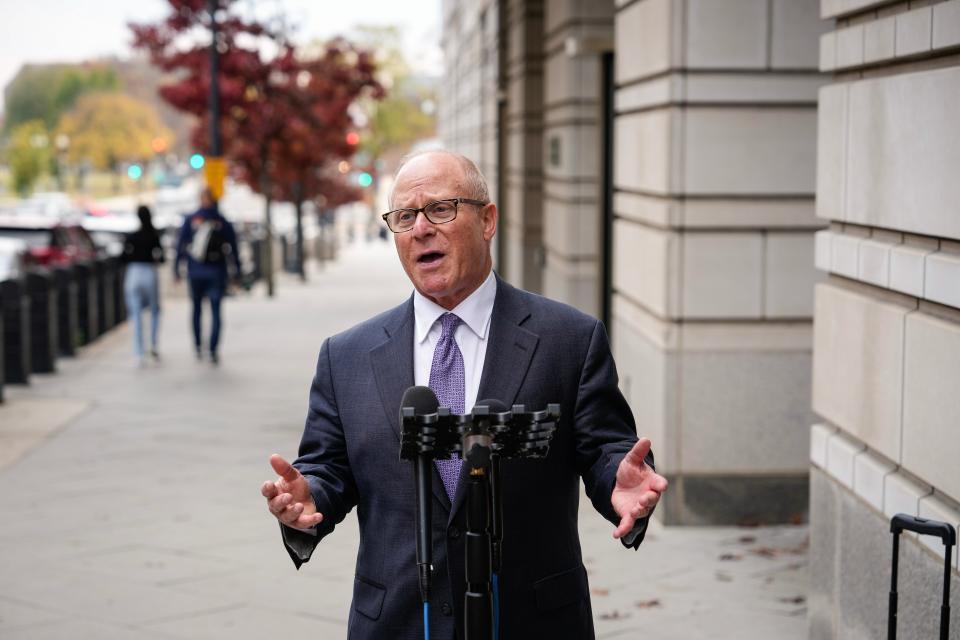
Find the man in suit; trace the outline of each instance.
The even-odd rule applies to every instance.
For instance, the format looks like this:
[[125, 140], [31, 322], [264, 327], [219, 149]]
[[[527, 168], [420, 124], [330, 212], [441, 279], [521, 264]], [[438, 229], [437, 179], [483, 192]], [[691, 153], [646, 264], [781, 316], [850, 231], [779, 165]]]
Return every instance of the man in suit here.
[[[316, 544], [356, 506], [361, 534], [349, 626], [350, 639], [422, 639], [423, 634], [415, 548], [415, 495], [411, 462], [399, 460], [399, 408], [404, 391], [413, 384], [429, 385], [456, 414], [471, 410], [477, 400], [491, 398], [540, 410], [553, 401], [561, 403], [561, 419], [546, 459], [502, 461], [504, 540], [500, 580], [502, 638], [593, 638], [593, 628], [586, 572], [582, 563], [577, 524], [580, 478], [595, 508], [615, 526], [613, 537], [634, 550], [642, 540], [649, 516], [668, 482], [653, 471], [649, 439], [637, 439], [632, 413], [618, 388], [615, 367], [602, 323], [570, 307], [514, 288], [493, 274], [490, 244], [497, 228], [498, 212], [474, 163], [457, 154], [435, 150], [410, 157], [398, 171], [385, 220], [393, 233], [399, 258], [416, 291], [407, 302], [324, 342], [310, 393], [309, 408], [298, 459], [291, 465], [276, 454], [269, 461], [279, 477], [260, 488], [270, 511], [280, 521], [284, 542], [297, 568], [308, 560]], [[433, 586], [430, 610], [431, 638], [463, 638], [465, 495], [464, 469], [457, 461], [435, 461], [433, 521]]]

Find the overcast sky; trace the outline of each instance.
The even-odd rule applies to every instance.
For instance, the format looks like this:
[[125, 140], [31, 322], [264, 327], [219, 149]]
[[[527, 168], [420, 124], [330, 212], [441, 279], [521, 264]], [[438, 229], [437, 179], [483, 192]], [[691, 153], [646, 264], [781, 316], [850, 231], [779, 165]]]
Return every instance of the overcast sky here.
[[[126, 23], [154, 21], [166, 16], [168, 4], [163, 0], [0, 0], [0, 90], [5, 87], [25, 62], [72, 62], [112, 55], [128, 57], [130, 36]], [[237, 0], [241, 6], [256, 5], [257, 12], [269, 15], [283, 12], [297, 28], [297, 41], [305, 41], [345, 33], [358, 24], [395, 25], [403, 30], [408, 59], [415, 71], [436, 74], [441, 72], [442, 58], [439, 46], [440, 26], [440, 0], [256, 0]]]

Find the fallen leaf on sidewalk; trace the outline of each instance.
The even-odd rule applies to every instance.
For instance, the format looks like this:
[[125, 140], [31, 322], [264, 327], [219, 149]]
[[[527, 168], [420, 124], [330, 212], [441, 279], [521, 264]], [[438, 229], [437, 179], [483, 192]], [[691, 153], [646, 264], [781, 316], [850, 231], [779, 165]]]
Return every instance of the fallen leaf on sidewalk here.
[[624, 619], [630, 617], [629, 614], [621, 614], [619, 611], [615, 610], [608, 613], [606, 612], [600, 613], [598, 617], [602, 620], [615, 620]]
[[742, 544], [752, 544], [756, 542], [756, 536], [744, 535], [746, 536], [742, 536], [737, 540]]
[[724, 553], [717, 558], [721, 561], [734, 561], [742, 559], [742, 555], [735, 554], [729, 553]]
[[590, 590], [594, 595], [601, 596], [605, 596], [609, 595], [609, 589], [600, 587], [595, 587]]
[[803, 604], [805, 601], [805, 596], [801, 595], [791, 597], [787, 597], [779, 598], [779, 601], [784, 603], [791, 604]]
[[659, 607], [662, 605], [658, 599], [652, 599], [648, 600], [640, 601], [636, 602], [635, 606], [640, 609], [645, 609]]

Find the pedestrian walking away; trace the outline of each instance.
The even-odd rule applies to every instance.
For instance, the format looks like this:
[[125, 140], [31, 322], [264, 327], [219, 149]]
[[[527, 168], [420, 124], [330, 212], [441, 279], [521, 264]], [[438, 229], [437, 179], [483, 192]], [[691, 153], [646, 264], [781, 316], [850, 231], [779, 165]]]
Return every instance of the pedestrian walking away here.
[[160, 297], [157, 265], [164, 262], [165, 258], [158, 234], [152, 223], [150, 208], [140, 205], [137, 210], [141, 228], [126, 237], [122, 258], [126, 266], [124, 284], [125, 299], [129, 318], [133, 319], [134, 336], [134, 352], [138, 366], [144, 366], [146, 362], [142, 323], [142, 311], [148, 307], [150, 311], [150, 354], [155, 361], [159, 361], [158, 338], [160, 311]]
[[202, 309], [204, 298], [209, 300], [211, 311], [211, 326], [208, 344], [208, 351], [211, 362], [216, 365], [219, 361], [218, 349], [222, 327], [221, 305], [228, 283], [228, 263], [233, 269], [233, 277], [239, 278], [241, 271], [235, 231], [232, 225], [219, 211], [218, 204], [209, 188], [201, 192], [201, 205], [199, 209], [185, 218], [178, 235], [174, 274], [175, 280], [180, 281], [180, 263], [186, 259], [189, 289], [192, 300], [192, 325], [196, 355], [199, 361], [203, 356], [202, 325]]

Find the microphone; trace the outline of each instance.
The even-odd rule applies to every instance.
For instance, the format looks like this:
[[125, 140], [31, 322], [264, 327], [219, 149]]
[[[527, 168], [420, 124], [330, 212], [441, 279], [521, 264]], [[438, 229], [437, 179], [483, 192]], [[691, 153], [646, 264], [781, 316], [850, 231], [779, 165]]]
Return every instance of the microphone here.
[[[417, 516], [416, 531], [417, 542], [416, 551], [422, 601], [427, 604], [430, 595], [432, 562], [432, 472], [430, 460], [430, 452], [421, 447], [416, 457], [414, 465], [414, 474], [416, 489]], [[401, 402], [400, 417], [401, 425], [404, 420], [404, 414], [424, 415], [437, 413], [439, 403], [433, 391], [425, 386], [412, 386], [405, 391]]]

